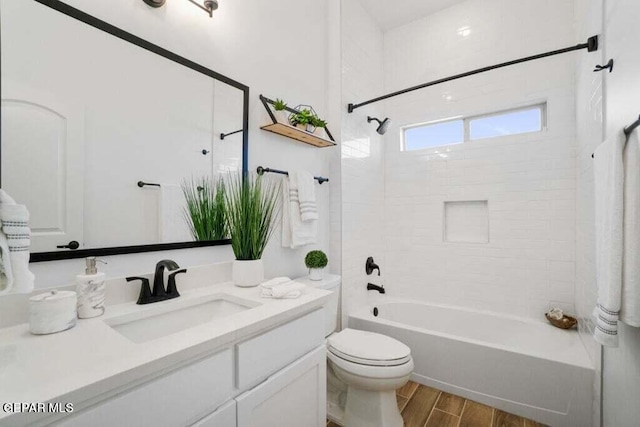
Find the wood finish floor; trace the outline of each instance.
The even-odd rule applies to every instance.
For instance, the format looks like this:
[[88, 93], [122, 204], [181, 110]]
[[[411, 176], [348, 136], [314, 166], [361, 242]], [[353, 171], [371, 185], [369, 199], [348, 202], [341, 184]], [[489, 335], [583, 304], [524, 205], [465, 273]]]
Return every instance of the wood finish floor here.
[[[405, 427], [546, 427], [541, 424], [500, 410], [428, 387], [410, 381], [402, 388], [396, 391], [398, 405], [403, 417]], [[332, 422], [328, 422], [327, 427], [340, 427]]]

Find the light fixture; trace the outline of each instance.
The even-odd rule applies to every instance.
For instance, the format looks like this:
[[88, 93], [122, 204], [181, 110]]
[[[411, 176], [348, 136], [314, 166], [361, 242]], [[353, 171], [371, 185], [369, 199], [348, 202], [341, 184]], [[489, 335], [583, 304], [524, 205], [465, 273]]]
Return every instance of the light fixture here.
[[204, 0], [202, 6], [200, 3], [193, 0], [189, 0], [190, 2], [198, 7], [208, 13], [210, 17], [212, 17], [213, 11], [218, 9], [218, 1], [216, 0]]
[[[193, 4], [207, 13], [208, 13], [211, 18], [214, 11], [218, 9], [218, 0], [204, 0], [201, 4], [194, 0], [188, 0]], [[166, 0], [143, 0], [146, 4], [152, 7], [156, 8], [160, 8], [165, 4]]]
[[165, 4], [166, 0], [143, 0], [146, 4], [152, 7], [157, 8], [161, 7]]

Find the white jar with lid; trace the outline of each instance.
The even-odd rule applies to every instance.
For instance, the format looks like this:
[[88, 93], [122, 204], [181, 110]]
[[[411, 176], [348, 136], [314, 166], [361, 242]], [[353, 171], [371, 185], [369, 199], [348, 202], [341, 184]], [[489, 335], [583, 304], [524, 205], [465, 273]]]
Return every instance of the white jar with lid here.
[[31, 333], [39, 335], [55, 333], [69, 329], [75, 326], [77, 317], [76, 304], [77, 306], [77, 297], [76, 292], [70, 291], [62, 291], [55, 290], [34, 296], [29, 299], [29, 321]]

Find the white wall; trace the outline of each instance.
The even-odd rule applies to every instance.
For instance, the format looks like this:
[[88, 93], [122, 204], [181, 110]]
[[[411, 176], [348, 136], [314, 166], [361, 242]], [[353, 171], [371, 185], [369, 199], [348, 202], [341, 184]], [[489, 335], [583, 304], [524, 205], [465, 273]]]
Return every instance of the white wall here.
[[[596, 368], [594, 387], [594, 425], [600, 425], [601, 373], [601, 358], [600, 347], [592, 337], [594, 327], [592, 314], [597, 298], [595, 263], [595, 236], [593, 160], [591, 156], [595, 149], [603, 141], [604, 105], [603, 73], [593, 73], [593, 64], [604, 62], [604, 41], [600, 37], [600, 50], [591, 54], [578, 55], [576, 59], [576, 133], [577, 142], [576, 177], [576, 235], [575, 304], [581, 338]], [[602, 24], [603, 0], [598, 0], [575, 2], [576, 28], [576, 42], [583, 41], [588, 37], [594, 35], [602, 35]]]
[[[575, 156], [574, 55], [568, 54], [489, 72], [390, 99], [385, 104], [385, 114], [395, 121], [385, 137], [385, 258], [387, 289], [390, 294], [428, 301], [489, 310], [539, 319], [551, 304], [573, 312], [575, 213]], [[388, 92], [493, 64], [573, 45], [573, 0], [526, 0], [515, 2], [503, 0], [469, 0], [384, 34], [384, 90]], [[421, 122], [486, 113], [547, 101], [548, 128], [545, 132], [469, 142], [461, 145], [410, 152], [400, 152], [400, 127]], [[489, 211], [489, 243], [443, 243], [443, 202], [448, 201], [470, 201], [487, 199]], [[466, 27], [471, 31], [466, 37], [461, 29]]]
[[[327, 90], [328, 74], [340, 72], [334, 61], [332, 69], [326, 66], [329, 22], [327, 16], [328, 3], [320, 3], [310, 0], [285, 0], [278, 2], [277, 11], [272, 3], [255, 0], [221, 1], [220, 7], [212, 19], [187, 1], [169, 1], [162, 9], [153, 9], [145, 5], [143, 1], [117, 0], [106, 2], [88, 2], [80, 0], [69, 0], [67, 3], [99, 18], [246, 84], [251, 87], [250, 116], [250, 143], [249, 162], [251, 170], [260, 165], [286, 170], [304, 168], [318, 175], [329, 176], [332, 149], [319, 149], [259, 130], [259, 126], [267, 122], [266, 112], [257, 98], [259, 94], [283, 98], [291, 104], [306, 103], [313, 105], [320, 115], [332, 116], [327, 101], [331, 92]], [[165, 257], [175, 257], [180, 264], [185, 266], [233, 259], [230, 249], [226, 247], [114, 257], [105, 269], [109, 275], [128, 275], [151, 270], [155, 262]], [[269, 246], [264, 257], [267, 276], [282, 275], [302, 275], [306, 273], [302, 258], [311, 247], [297, 250], [282, 249], [276, 236]], [[36, 263], [30, 266], [36, 275], [36, 288], [45, 288], [70, 283], [82, 269], [83, 259], [59, 262]], [[329, 251], [330, 209], [331, 183], [317, 187], [320, 214], [318, 248]], [[318, 66], [305, 66], [310, 56]]]
[[349, 103], [357, 103], [381, 94], [383, 90], [383, 35], [376, 23], [358, 1], [342, 0], [342, 150], [342, 256], [343, 316], [367, 303], [368, 298], [375, 298], [374, 292], [366, 293], [367, 282], [380, 283], [378, 276], [367, 276], [365, 272], [366, 257], [373, 256], [383, 273], [387, 270], [384, 256], [383, 225], [384, 211], [383, 138], [376, 133], [374, 123], [368, 124], [366, 119], [368, 115], [380, 118], [384, 117], [383, 103], [379, 103], [356, 110], [353, 114], [348, 114], [345, 107]]
[[[640, 29], [637, 18], [640, 14], [640, 3], [633, 0], [604, 1], [604, 22], [605, 44], [604, 59], [615, 58], [615, 67], [613, 73], [606, 75], [605, 91], [606, 131], [607, 138], [619, 134], [623, 128], [637, 119], [640, 112], [640, 90], [638, 44], [640, 40]], [[640, 406], [635, 402], [640, 393], [640, 328], [635, 328], [619, 323], [619, 348], [604, 348], [603, 361], [603, 426], [628, 427], [637, 426], [640, 418]], [[636, 130], [636, 139], [630, 140], [629, 144], [638, 142]]]

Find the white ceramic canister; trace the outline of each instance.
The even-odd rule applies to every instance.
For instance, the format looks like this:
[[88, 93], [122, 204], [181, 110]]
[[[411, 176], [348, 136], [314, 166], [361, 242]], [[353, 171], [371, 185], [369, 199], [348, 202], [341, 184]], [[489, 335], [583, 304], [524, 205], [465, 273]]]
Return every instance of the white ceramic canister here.
[[34, 296], [29, 299], [29, 321], [31, 333], [39, 335], [60, 332], [71, 328], [75, 326], [77, 317], [76, 304], [77, 306], [77, 297], [76, 292], [70, 291], [60, 291], [55, 290]]

